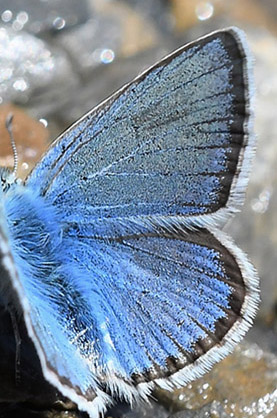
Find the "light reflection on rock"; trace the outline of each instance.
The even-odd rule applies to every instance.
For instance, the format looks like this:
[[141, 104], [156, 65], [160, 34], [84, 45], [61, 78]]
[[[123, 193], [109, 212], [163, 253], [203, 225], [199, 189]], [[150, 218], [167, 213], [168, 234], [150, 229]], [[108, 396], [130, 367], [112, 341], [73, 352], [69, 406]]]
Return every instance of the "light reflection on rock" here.
[[78, 24], [85, 22], [91, 14], [92, 10], [88, 2], [84, 0], [76, 2], [75, 0], [66, 0], [66, 3], [62, 0], [1, 0], [0, 9], [0, 21], [10, 24], [14, 30], [20, 31], [20, 30], [24, 29], [32, 33], [37, 33], [51, 31], [58, 31], [65, 28], [69, 28]]
[[47, 88], [47, 95], [53, 94], [58, 85], [60, 93], [66, 87], [68, 82], [75, 83], [75, 77], [72, 72], [71, 65], [63, 51], [57, 51], [48, 47], [45, 42], [24, 31], [17, 32], [10, 28], [0, 27], [0, 63], [1, 67], [0, 84], [0, 103], [13, 101], [19, 103], [25, 103], [33, 96], [39, 95], [43, 90]]

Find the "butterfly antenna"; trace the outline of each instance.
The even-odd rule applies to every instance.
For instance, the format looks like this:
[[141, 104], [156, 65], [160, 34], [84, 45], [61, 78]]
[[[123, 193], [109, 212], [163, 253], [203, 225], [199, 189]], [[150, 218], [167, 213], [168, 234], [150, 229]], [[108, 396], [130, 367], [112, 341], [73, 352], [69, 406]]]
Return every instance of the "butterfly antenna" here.
[[11, 113], [7, 115], [6, 122], [6, 128], [9, 134], [10, 138], [10, 140], [13, 152], [14, 160], [13, 174], [16, 178], [18, 166], [18, 155], [17, 151], [13, 134], [12, 126], [13, 118], [13, 114]]

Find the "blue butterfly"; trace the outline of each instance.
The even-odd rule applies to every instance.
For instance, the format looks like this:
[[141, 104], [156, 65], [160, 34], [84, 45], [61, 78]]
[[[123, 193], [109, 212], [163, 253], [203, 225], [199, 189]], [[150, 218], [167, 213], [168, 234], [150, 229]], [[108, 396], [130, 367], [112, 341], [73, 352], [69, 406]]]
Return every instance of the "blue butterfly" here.
[[131, 402], [146, 398], [156, 385], [166, 388], [183, 385], [199, 377], [230, 352], [251, 325], [259, 300], [258, 280], [255, 270], [245, 255], [220, 229], [243, 202], [254, 145], [252, 130], [252, 78], [244, 34], [236, 28], [228, 28], [211, 34], [177, 50], [118, 91], [72, 126], [55, 141], [23, 185], [15, 181], [7, 187], [7, 172], [2, 168], [0, 248], [2, 264], [7, 273], [0, 286], [0, 295], [24, 317], [29, 336], [35, 345], [45, 378], [92, 417], [97, 417], [116, 397]]

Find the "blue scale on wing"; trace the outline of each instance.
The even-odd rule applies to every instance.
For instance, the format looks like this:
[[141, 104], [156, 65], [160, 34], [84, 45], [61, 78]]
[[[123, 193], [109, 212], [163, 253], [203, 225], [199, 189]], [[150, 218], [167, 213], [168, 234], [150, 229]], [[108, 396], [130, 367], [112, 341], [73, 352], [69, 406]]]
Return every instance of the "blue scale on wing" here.
[[157, 225], [165, 219], [170, 223], [170, 216], [203, 214], [213, 212], [227, 202], [227, 195], [236, 167], [238, 155], [234, 150], [239, 150], [241, 145], [231, 134], [231, 125], [238, 115], [234, 113], [234, 103], [239, 100], [233, 91], [232, 79], [233, 63], [230, 58], [228, 49], [221, 39], [211, 39], [207, 44], [193, 46], [176, 55], [170, 63], [166, 61], [125, 88], [123, 92], [87, 116], [60, 139], [34, 171], [27, 184], [38, 189], [53, 204], [63, 210], [65, 223], [74, 224], [90, 222], [91, 236], [114, 236], [117, 228], [119, 235], [131, 231], [144, 232], [150, 229], [145, 217], [151, 216]]
[[[84, 261], [82, 277], [72, 278], [72, 267], [68, 266], [71, 273], [71, 281], [76, 289], [83, 295], [90, 307], [95, 326], [99, 334], [96, 338], [100, 342], [99, 353], [104, 369], [109, 367], [122, 376], [129, 376], [134, 373], [141, 373], [153, 364], [165, 369], [168, 356], [181, 357], [180, 349], [192, 354], [194, 343], [208, 336], [206, 331], [214, 332], [217, 320], [226, 316], [224, 309], [230, 308], [228, 300], [232, 287], [220, 280], [225, 275], [219, 253], [202, 245], [197, 245], [183, 241], [158, 237], [151, 237], [115, 242], [106, 242], [83, 239], [79, 248], [75, 246], [74, 253]], [[190, 263], [195, 263], [194, 256], [201, 267], [192, 272]], [[215, 262], [217, 269], [208, 268]], [[95, 299], [96, 288], [99, 296]]]

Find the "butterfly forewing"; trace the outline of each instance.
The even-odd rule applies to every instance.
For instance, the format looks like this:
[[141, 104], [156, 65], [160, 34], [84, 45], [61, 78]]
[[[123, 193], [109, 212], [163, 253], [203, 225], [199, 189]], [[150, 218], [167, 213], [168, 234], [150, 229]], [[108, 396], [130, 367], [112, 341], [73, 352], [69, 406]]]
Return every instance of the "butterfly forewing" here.
[[27, 182], [30, 187], [37, 188], [42, 195], [54, 205], [63, 210], [65, 220], [73, 224], [92, 223], [90, 233], [97, 236], [114, 234], [116, 230], [120, 234], [130, 233], [135, 227], [138, 232], [145, 232], [144, 227], [152, 222], [156, 224], [172, 224], [178, 215], [190, 220], [195, 216], [210, 214], [235, 204], [234, 200], [230, 201], [230, 193], [239, 202], [243, 190], [237, 186], [237, 179], [240, 174], [241, 159], [248, 142], [249, 97], [248, 76], [246, 69], [245, 52], [235, 29], [216, 33], [182, 48], [150, 69], [82, 119], [62, 135], [34, 170]]

